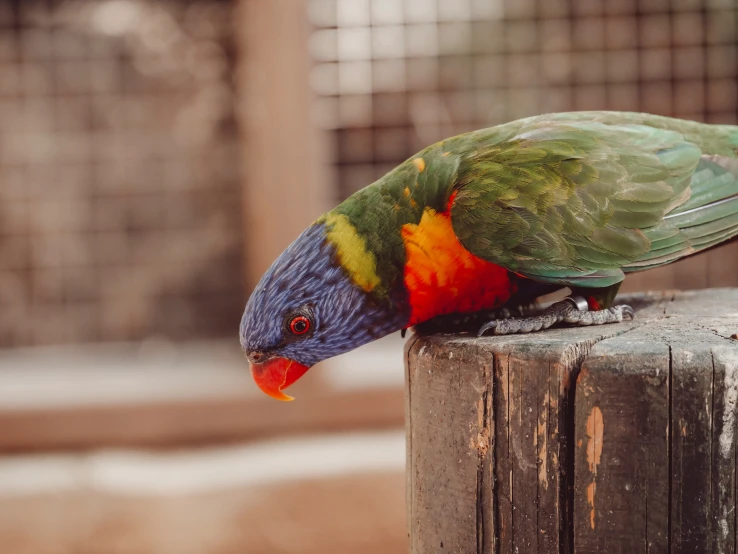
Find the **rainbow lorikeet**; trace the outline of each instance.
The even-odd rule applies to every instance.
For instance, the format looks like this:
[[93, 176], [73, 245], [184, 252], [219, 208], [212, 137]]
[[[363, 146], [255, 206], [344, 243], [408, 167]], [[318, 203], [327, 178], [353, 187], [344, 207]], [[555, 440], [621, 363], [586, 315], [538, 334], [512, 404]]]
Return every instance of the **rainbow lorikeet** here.
[[542, 294], [569, 286], [573, 296], [531, 317], [492, 321], [482, 328], [499, 334], [537, 330], [561, 323], [586, 325], [616, 322], [633, 313], [629, 307], [611, 305], [625, 274], [666, 264], [738, 236], [738, 126], [704, 124], [639, 113], [579, 112], [536, 116], [450, 138], [426, 148], [312, 223], [275, 261], [249, 298], [240, 327], [240, 339], [258, 387], [274, 398], [289, 400], [283, 391], [319, 361], [350, 350], [392, 332], [450, 314], [469, 313], [532, 302]]

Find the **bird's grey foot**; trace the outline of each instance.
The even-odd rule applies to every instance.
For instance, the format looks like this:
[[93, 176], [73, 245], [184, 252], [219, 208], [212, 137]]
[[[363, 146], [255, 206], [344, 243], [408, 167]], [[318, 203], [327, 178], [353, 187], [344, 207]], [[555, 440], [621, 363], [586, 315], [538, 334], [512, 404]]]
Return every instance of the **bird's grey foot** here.
[[478, 336], [482, 336], [490, 330], [496, 335], [502, 335], [520, 333], [528, 333], [549, 328], [560, 323], [564, 323], [579, 326], [599, 325], [622, 322], [626, 316], [634, 319], [634, 311], [630, 306], [620, 305], [601, 310], [589, 311], [587, 300], [580, 297], [568, 297], [562, 301], [554, 303], [539, 314], [534, 316], [519, 318], [499, 319], [488, 322], [479, 329]]

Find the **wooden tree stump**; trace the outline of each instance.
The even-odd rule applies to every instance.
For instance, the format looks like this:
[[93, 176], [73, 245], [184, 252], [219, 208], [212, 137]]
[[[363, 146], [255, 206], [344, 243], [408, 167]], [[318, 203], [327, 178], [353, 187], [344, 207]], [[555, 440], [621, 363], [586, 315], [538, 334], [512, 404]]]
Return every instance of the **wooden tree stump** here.
[[738, 401], [738, 340], [730, 338], [738, 333], [738, 289], [716, 289], [704, 291], [623, 297], [638, 311], [634, 322], [596, 327], [552, 330], [532, 335], [480, 338], [458, 335], [413, 336], [406, 346], [407, 374], [406, 395], [408, 520], [412, 553], [562, 553], [736, 553], [736, 413]]

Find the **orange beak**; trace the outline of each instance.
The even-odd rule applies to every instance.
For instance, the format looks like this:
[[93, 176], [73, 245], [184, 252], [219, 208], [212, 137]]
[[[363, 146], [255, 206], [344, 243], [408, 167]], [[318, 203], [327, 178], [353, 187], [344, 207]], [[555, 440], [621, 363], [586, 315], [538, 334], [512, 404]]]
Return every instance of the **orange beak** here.
[[258, 364], [251, 364], [251, 370], [252, 376], [255, 382], [260, 389], [269, 396], [278, 400], [287, 401], [293, 400], [293, 398], [283, 393], [282, 389], [287, 388], [300, 378], [309, 368], [292, 360], [285, 358], [277, 357]]

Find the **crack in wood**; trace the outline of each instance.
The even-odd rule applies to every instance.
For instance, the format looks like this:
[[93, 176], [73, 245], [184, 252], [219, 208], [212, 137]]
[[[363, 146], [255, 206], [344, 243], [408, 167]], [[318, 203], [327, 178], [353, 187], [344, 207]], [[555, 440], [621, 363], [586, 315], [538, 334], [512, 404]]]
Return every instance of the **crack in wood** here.
[[567, 372], [569, 379], [564, 381], [565, 389], [560, 410], [564, 423], [562, 436], [560, 436], [562, 456], [559, 461], [559, 474], [560, 484], [559, 493], [560, 511], [559, 541], [561, 554], [574, 553], [574, 496], [575, 478], [576, 422], [575, 401], [578, 381], [582, 366], [594, 346], [602, 341], [621, 336], [638, 329], [641, 324], [636, 324], [629, 328], [601, 335], [594, 339], [571, 345], [565, 350], [564, 363], [569, 366]]
[[406, 390], [405, 399], [406, 443], [406, 473], [407, 477], [406, 494], [406, 506], [407, 516], [408, 538], [411, 539], [413, 532], [413, 526], [412, 501], [411, 492], [415, 487], [414, 472], [410, 471], [412, 466], [413, 440], [412, 397], [413, 387], [411, 365], [411, 357], [412, 351], [419, 338], [417, 335], [413, 334], [406, 342], [404, 349], [405, 359], [405, 374], [406, 378], [405, 389]]
[[[477, 554], [485, 554], [485, 523], [490, 502], [493, 504], [492, 509], [494, 514], [494, 499], [489, 497], [486, 492], [488, 488], [485, 477], [485, 468], [490, 451], [492, 438], [491, 433], [491, 406], [493, 386], [493, 380], [490, 375], [489, 367], [485, 363], [483, 371], [483, 382], [488, 385], [483, 392], [480, 400], [481, 408], [481, 425], [478, 435], [477, 443], [478, 457], [476, 503], [477, 533]], [[491, 476], [492, 470], [488, 474]]]
[[[722, 335], [737, 319], [720, 320], [720, 308], [738, 303], [738, 291], [666, 295], [640, 311], [638, 321], [608, 328], [557, 330], [529, 336], [483, 338], [429, 336], [414, 345], [408, 364], [421, 364], [407, 384], [417, 390], [408, 401], [409, 424], [417, 429], [408, 452], [415, 466], [409, 467], [408, 486], [415, 488], [412, 530], [422, 538], [412, 541], [411, 554], [435, 552], [443, 541], [445, 551], [508, 554], [519, 552], [566, 554], [589, 552], [736, 552], [736, 442], [738, 438], [738, 344]], [[591, 506], [587, 504], [586, 488], [595, 472], [597, 485]], [[587, 437], [587, 422], [590, 415], [595, 428]], [[596, 508], [595, 529], [591, 525], [591, 510]]]
[[[715, 367], [714, 352], [710, 352], [711, 368], [711, 383], [710, 414], [709, 429], [710, 435], [709, 450], [710, 460], [713, 460], [714, 453], [715, 429]], [[714, 464], [710, 463], [710, 483], [709, 492], [711, 501], [713, 500], [715, 492], [713, 489], [713, 476]], [[714, 518], [714, 514], [711, 509], [710, 516]], [[721, 548], [718, 554], [725, 554]]]
[[[496, 474], [499, 463], [499, 449], [495, 447], [492, 451], [492, 455], [493, 465], [490, 477], [492, 481], [492, 492], [494, 500], [492, 515], [495, 536], [494, 541], [494, 554], [501, 554], [501, 542], [499, 539], [499, 533], [501, 528], [500, 509], [498, 480], [496, 478]], [[490, 418], [493, 410], [499, 405], [500, 399], [498, 391], [500, 387], [492, 385], [492, 404], [490, 408]], [[497, 360], [497, 356], [493, 354], [492, 381], [496, 375]], [[497, 436], [493, 429], [491, 429], [493, 438]], [[497, 420], [493, 424], [497, 426]]]
[[[668, 344], [668, 408], [667, 431], [668, 472], [667, 524], [667, 552], [672, 552], [672, 531], [673, 489], [672, 485], [673, 479], [673, 457], [672, 453], [673, 441], [673, 428], [674, 424], [673, 413], [673, 353], [672, 346]], [[646, 552], [649, 552], [648, 533], [648, 519], [646, 516]], [[646, 508], [645, 513], [648, 514], [648, 489], [646, 489]]]

